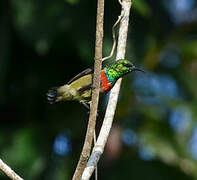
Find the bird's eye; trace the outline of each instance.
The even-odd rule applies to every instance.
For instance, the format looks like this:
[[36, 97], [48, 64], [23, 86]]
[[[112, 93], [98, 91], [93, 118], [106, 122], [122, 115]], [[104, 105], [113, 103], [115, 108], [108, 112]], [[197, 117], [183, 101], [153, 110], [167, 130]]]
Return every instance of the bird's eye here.
[[123, 66], [128, 67], [132, 67], [132, 65], [130, 64], [123, 63]]

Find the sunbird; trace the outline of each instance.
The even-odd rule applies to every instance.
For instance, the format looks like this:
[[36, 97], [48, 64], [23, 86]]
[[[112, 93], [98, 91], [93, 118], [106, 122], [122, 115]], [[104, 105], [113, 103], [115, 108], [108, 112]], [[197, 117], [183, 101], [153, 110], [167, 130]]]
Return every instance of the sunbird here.
[[[84, 105], [85, 107], [89, 109], [89, 105], [91, 100], [92, 90], [94, 87], [92, 86], [93, 82], [93, 71], [90, 67], [77, 75], [70, 80], [67, 84], [57, 87], [50, 89], [47, 94], [47, 98], [50, 104], [52, 104], [56, 102], [65, 101], [78, 101]], [[101, 72], [100, 93], [106, 93], [110, 91], [113, 87], [118, 79], [123, 76], [133, 71], [140, 71], [144, 72], [144, 71], [140, 69], [135, 67], [131, 62], [125, 59], [121, 59], [116, 61], [110, 65], [103, 68]]]

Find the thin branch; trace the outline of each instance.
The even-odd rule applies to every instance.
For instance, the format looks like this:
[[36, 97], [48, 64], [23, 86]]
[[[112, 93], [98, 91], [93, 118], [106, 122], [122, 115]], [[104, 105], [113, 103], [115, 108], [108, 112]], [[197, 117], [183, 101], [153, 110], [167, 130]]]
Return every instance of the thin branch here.
[[104, 8], [104, 0], [98, 0], [97, 5], [97, 16], [96, 33], [95, 52], [94, 74], [93, 81], [93, 86], [94, 88], [92, 94], [92, 100], [88, 125], [84, 144], [80, 157], [78, 164], [73, 177], [73, 180], [78, 180], [80, 179], [85, 167], [91, 151], [93, 137], [94, 135], [96, 120], [98, 104], [99, 97], [100, 81], [100, 77], [102, 62], [102, 55], [103, 35], [103, 28]]
[[[98, 166], [96, 164], [95, 171], [95, 180], [98, 180]], [[94, 147], [96, 143], [96, 131], [94, 131]]]
[[[105, 145], [111, 128], [115, 112], [116, 107], [121, 83], [121, 79], [119, 79], [111, 91], [109, 100], [105, 116], [101, 130], [98, 137], [97, 142], [93, 149], [92, 153], [90, 157], [86, 167], [82, 175], [82, 176], [81, 180], [89, 180], [101, 156], [104, 150]], [[129, 18], [131, 3], [132, 5], [131, 0], [122, 0], [121, 5], [122, 5], [122, 9], [121, 14], [123, 14], [123, 17], [120, 24], [119, 35], [118, 41], [117, 52], [116, 60], [120, 59], [124, 59], [125, 55], [127, 37]]]
[[102, 57], [102, 61], [104, 61], [111, 58], [113, 56], [116, 46], [116, 42], [115, 29], [116, 27], [119, 23], [123, 16], [123, 14], [121, 14], [118, 18], [118, 19], [114, 24], [112, 28], [112, 33], [113, 43], [111, 51], [109, 56], [107, 56], [103, 58]]
[[20, 176], [15, 173], [11, 168], [0, 159], [0, 168], [10, 179], [15, 180], [23, 180]]

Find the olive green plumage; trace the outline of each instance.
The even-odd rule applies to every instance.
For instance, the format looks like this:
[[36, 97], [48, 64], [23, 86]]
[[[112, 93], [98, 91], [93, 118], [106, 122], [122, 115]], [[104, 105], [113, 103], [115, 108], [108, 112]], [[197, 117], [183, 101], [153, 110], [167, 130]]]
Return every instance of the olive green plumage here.
[[90, 69], [86, 69], [86, 70], [82, 72], [69, 81], [68, 83], [62, 86], [49, 90], [47, 94], [47, 98], [52, 105], [54, 102], [65, 101], [74, 100], [78, 101], [82, 103], [86, 103], [90, 101], [91, 93], [92, 75], [92, 70]]
[[[64, 101], [74, 100], [79, 102], [85, 104], [89, 103], [91, 99], [92, 85], [93, 75], [93, 71], [90, 69], [86, 69], [73, 78], [66, 84], [62, 86], [49, 90], [47, 94], [47, 98], [51, 104], [55, 102]], [[136, 68], [135, 67], [132, 63], [127, 60], [119, 60], [108, 66], [106, 66], [103, 70], [102, 68], [101, 77], [101, 85], [100, 92], [107, 92], [112, 88], [108, 88], [109, 85], [109, 87], [113, 87], [113, 86], [118, 79], [123, 76], [132, 71], [137, 70], [141, 70]]]

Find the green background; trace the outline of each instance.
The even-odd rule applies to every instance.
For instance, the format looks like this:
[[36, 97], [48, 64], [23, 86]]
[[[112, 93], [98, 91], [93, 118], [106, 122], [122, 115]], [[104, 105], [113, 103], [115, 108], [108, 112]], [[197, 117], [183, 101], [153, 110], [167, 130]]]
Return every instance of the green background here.
[[[8, 164], [20, 175], [25, 179], [32, 180], [56, 180], [71, 179], [77, 163], [82, 147], [86, 130], [88, 115], [83, 106], [76, 102], [68, 102], [51, 105], [46, 102], [46, 93], [49, 88], [64, 84], [75, 75], [88, 67], [93, 67], [94, 54], [96, 11], [96, 1], [80, 0], [0, 0], [0, 7], [0, 132], [0, 158]], [[197, 0], [133, 0], [130, 19], [126, 57], [137, 66], [145, 70], [146, 74], [136, 72], [124, 77], [113, 126], [107, 146], [99, 164], [99, 179], [130, 179], [140, 180], [145, 179], [169, 180], [182, 179], [197, 179], [197, 64]], [[120, 6], [117, 1], [106, 1], [105, 6], [104, 38], [103, 55], [108, 55], [112, 46], [111, 28], [120, 13]], [[100, 99], [99, 110], [100, 116], [97, 121], [97, 130], [101, 126], [108, 96]], [[0, 180], [9, 179], [0, 171]], [[113, 57], [108, 63], [113, 61]]]

